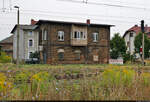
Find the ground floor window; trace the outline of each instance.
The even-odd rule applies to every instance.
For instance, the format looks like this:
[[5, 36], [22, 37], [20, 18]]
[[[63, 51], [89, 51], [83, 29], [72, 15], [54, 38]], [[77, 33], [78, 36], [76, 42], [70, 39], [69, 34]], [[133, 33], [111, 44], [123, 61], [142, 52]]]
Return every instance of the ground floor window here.
[[64, 60], [64, 52], [59, 52], [58, 55], [58, 59], [61, 60], [59, 61]]
[[99, 56], [97, 55], [93, 55], [93, 61], [99, 61]]
[[75, 53], [75, 60], [80, 60], [81, 55], [81, 51], [80, 50], [76, 50]]

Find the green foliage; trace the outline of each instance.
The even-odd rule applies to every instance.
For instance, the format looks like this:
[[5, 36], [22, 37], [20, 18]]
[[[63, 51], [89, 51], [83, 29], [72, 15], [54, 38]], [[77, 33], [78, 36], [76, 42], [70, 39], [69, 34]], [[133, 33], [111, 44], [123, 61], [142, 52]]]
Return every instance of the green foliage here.
[[124, 86], [128, 86], [132, 84], [133, 79], [135, 75], [135, 71], [130, 69], [120, 68], [116, 66], [116, 67], [106, 69], [103, 73], [101, 79], [102, 81], [101, 82], [102, 86], [107, 87], [117, 87], [122, 85]]
[[[134, 42], [135, 48], [135, 52], [140, 54], [140, 49], [142, 45], [142, 33], [139, 33], [135, 38]], [[150, 46], [150, 41], [146, 34], [144, 36], [144, 43], [145, 43], [144, 47], [144, 51], [145, 55], [144, 53], [145, 58], [148, 58], [150, 56], [149, 53], [150, 48], [149, 44]]]
[[134, 54], [132, 55], [129, 54], [131, 53], [127, 53], [123, 55], [124, 63], [126, 63], [128, 61], [134, 62], [135, 60], [135, 58]]
[[40, 56], [39, 52], [35, 51], [37, 52], [32, 53], [30, 56], [30, 58], [38, 58], [39, 60]]
[[144, 84], [142, 85], [149, 86], [150, 84], [150, 73], [142, 73], [142, 75], [141, 76]]
[[29, 73], [23, 72], [18, 73], [16, 74], [14, 82], [17, 84], [20, 84], [27, 83], [27, 80], [28, 82], [30, 75], [29, 77]]
[[39, 92], [42, 92], [44, 94], [46, 91], [48, 87], [49, 83], [49, 79], [50, 77], [48, 73], [46, 72], [40, 72], [36, 74], [34, 74], [31, 78], [32, 84], [31, 88], [32, 86], [32, 92], [35, 96], [39, 94]]
[[6, 54], [5, 52], [1, 52], [0, 59], [0, 63], [10, 63], [11, 61], [11, 57], [7, 55]]
[[116, 33], [110, 42], [110, 46], [111, 50], [110, 54], [111, 58], [116, 59], [120, 56], [123, 56], [126, 52], [126, 48], [127, 50], [124, 39], [118, 34], [120, 33]]

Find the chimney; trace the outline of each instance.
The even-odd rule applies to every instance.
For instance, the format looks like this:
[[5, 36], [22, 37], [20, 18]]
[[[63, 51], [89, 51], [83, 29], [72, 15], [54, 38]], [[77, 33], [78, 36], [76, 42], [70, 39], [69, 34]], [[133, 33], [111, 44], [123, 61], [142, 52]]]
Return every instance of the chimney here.
[[90, 25], [90, 19], [87, 19], [87, 25]]
[[31, 25], [34, 25], [38, 22], [33, 19], [31, 19]]

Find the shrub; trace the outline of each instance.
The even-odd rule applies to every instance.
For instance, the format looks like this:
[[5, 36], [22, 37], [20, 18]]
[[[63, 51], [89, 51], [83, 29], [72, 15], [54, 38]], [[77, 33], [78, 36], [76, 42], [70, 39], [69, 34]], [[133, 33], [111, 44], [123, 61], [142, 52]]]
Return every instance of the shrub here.
[[43, 93], [43, 94], [47, 91], [49, 79], [50, 76], [49, 75], [47, 72], [40, 72], [36, 74], [35, 74], [31, 77], [32, 87], [31, 85], [32, 89], [31, 87], [33, 95], [36, 96], [37, 96], [41, 93]]
[[142, 73], [141, 76], [143, 82], [145, 86], [146, 86], [150, 85], [150, 74], [148, 73]]
[[101, 83], [102, 85], [107, 87], [108, 85], [108, 87], [121, 86], [119, 85], [127, 86], [131, 85], [134, 77], [135, 75], [135, 71], [130, 69], [121, 68], [117, 67], [111, 67], [113, 68], [109, 68], [105, 70], [102, 74], [101, 81], [102, 81]]
[[4, 96], [8, 95], [9, 90], [12, 88], [12, 84], [11, 83], [7, 81], [7, 77], [2, 73], [0, 73], [0, 91], [1, 95], [0, 98], [1, 100]]
[[6, 53], [5, 52], [1, 52], [0, 61], [0, 63], [7, 63], [11, 62], [11, 57], [6, 55]]
[[14, 82], [17, 84], [27, 83], [27, 82], [29, 78], [29, 73], [21, 72], [16, 74]]

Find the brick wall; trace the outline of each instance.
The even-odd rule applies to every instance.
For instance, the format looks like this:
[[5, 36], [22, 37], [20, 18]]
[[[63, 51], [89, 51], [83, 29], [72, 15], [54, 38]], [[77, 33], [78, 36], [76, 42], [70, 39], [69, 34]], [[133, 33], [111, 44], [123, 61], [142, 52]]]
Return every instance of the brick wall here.
[[[87, 34], [88, 40], [87, 50], [85, 45], [80, 47], [78, 46], [71, 46], [71, 29], [72, 25], [62, 24], [44, 24], [39, 28], [44, 29], [42, 28], [47, 29], [48, 33], [48, 40], [45, 46], [44, 47], [44, 51], [46, 52], [47, 56], [47, 63], [50, 64], [79, 64], [86, 63], [86, 59], [88, 64], [97, 64], [108, 63], [109, 57], [109, 48], [110, 32], [110, 28], [108, 27], [100, 26], [96, 27], [98, 26], [87, 27], [88, 31], [87, 29], [88, 36]], [[64, 49], [64, 59], [63, 61], [59, 61], [58, 58], [58, 50], [60, 49]], [[58, 41], [58, 31], [64, 31], [65, 35], [64, 41]], [[93, 42], [93, 37], [92, 33], [95, 33], [93, 32], [98, 32], [99, 34], [98, 42]], [[75, 52], [76, 50], [80, 50], [81, 52], [80, 60], [76, 60]], [[98, 56], [98, 61], [93, 61], [94, 56]], [[39, 36], [41, 36], [40, 34]]]

